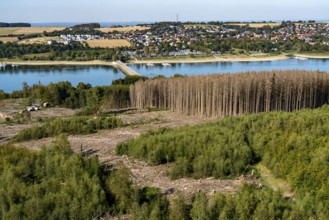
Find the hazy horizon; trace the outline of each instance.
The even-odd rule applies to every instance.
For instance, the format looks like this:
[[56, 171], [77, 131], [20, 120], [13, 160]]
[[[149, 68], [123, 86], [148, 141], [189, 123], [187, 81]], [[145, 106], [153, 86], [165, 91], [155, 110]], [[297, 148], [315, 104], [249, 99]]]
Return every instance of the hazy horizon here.
[[329, 18], [327, 11], [329, 7], [329, 1], [323, 0], [315, 0], [311, 2], [302, 2], [295, 0], [286, 1], [284, 0], [278, 0], [275, 2], [266, 2], [259, 0], [249, 0], [248, 2], [240, 0], [232, 0], [229, 2], [224, 1], [204, 0], [202, 2], [194, 0], [187, 1], [185, 0], [180, 1], [168, 0], [165, 2], [159, 0], [149, 1], [144, 0], [136, 1], [129, 0], [121, 1], [96, 0], [92, 1], [86, 0], [76, 0], [66, 1], [62, 0], [52, 1], [30, 0], [31, 1], [17, 0], [11, 0], [0, 3], [4, 9], [0, 15], [0, 21], [7, 22], [51, 23], [60, 22], [130, 22], [146, 22], [175, 21], [177, 13], [179, 16], [179, 21], [263, 21], [302, 20], [328, 20]]

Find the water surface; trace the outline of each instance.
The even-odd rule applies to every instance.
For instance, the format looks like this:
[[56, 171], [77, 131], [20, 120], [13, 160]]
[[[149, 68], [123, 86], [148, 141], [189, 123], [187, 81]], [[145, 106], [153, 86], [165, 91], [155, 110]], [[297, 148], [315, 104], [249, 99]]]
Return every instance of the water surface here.
[[62, 81], [69, 81], [72, 85], [76, 86], [80, 82], [89, 83], [93, 86], [98, 86], [111, 85], [112, 81], [116, 79], [123, 78], [124, 74], [119, 71], [115, 68], [108, 66], [25, 66], [13, 67], [7, 65], [5, 69], [0, 67], [0, 90], [4, 90], [6, 92], [10, 92], [14, 90], [20, 90], [24, 81], [30, 86], [34, 84], [40, 83], [44, 85], [48, 85], [50, 83], [54, 83]]
[[283, 70], [317, 70], [322, 71], [329, 72], [329, 60], [323, 59], [309, 59], [305, 60], [291, 59], [286, 60], [251, 62], [224, 62], [202, 63], [189, 63], [171, 64], [171, 67], [165, 67], [160, 64], [153, 67], [149, 67], [145, 65], [130, 65], [130, 67], [145, 76], [152, 77], [160, 74], [169, 77], [175, 74], [192, 75], [202, 75], [214, 73], [233, 73], [253, 71], [260, 71]]
[[[89, 83], [93, 86], [97, 86], [110, 85], [113, 80], [124, 77], [124, 74], [119, 71], [115, 68], [107, 66], [21, 66], [13, 68], [12, 66], [7, 66], [5, 69], [0, 67], [0, 89], [9, 92], [14, 90], [18, 90], [22, 88], [22, 83], [27, 82], [29, 86], [38, 83], [44, 84], [46, 85], [52, 82], [55, 83], [61, 81], [69, 81], [75, 86], [80, 82]], [[169, 67], [165, 67], [160, 64], [150, 67], [143, 64], [129, 66], [144, 76], [151, 77], [162, 75], [169, 77], [175, 74], [192, 75], [201, 75], [213, 73], [232, 73], [254, 71], [287, 70], [316, 70], [329, 72], [329, 60], [315, 59], [300, 60], [294, 59], [288, 59], [288, 60], [253, 62], [225, 62], [203, 63], [189, 63], [173, 64]]]

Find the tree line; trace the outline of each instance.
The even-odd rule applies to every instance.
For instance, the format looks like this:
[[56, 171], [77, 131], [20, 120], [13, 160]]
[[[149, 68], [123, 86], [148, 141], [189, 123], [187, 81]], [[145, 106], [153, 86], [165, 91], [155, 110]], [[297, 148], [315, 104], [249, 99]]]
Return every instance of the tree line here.
[[275, 111], [293, 111], [305, 108], [317, 108], [329, 102], [329, 74], [315, 71], [273, 71], [271, 72], [253, 72], [238, 74], [218, 74], [203, 76], [197, 76], [166, 79], [161, 78], [143, 81], [139, 81], [130, 87], [130, 93], [131, 103], [133, 107], [142, 108], [153, 108], [168, 109], [190, 115], [196, 115], [210, 117], [221, 117], [231, 115], [239, 115], [249, 113], [253, 113]]
[[56, 136], [65, 133], [70, 135], [85, 134], [89, 134], [97, 132], [98, 130], [109, 129], [113, 129], [122, 126], [123, 124], [122, 120], [116, 117], [97, 117], [96, 119], [92, 119], [88, 117], [77, 116], [73, 117], [63, 118], [58, 118], [49, 121], [39, 126], [35, 126], [21, 130], [13, 139], [18, 142], [36, 139], [41, 139], [43, 138]]
[[93, 87], [89, 84], [80, 82], [77, 86], [72, 86], [71, 82], [65, 82], [51, 83], [47, 85], [37, 84], [30, 86], [27, 83], [23, 83], [22, 90], [17, 90], [10, 93], [5, 93], [0, 90], [0, 99], [15, 98], [26, 98], [26, 104], [31, 105], [36, 102], [42, 103], [46, 102], [51, 106], [60, 106], [74, 109], [85, 108], [92, 113], [97, 113], [102, 108], [106, 110], [124, 108], [130, 107], [129, 84], [138, 81], [140, 77], [126, 77], [125, 79], [115, 80], [111, 86], [99, 86]]
[[83, 44], [79, 42], [73, 42], [67, 45], [61, 43], [49, 45], [47, 44], [19, 44], [14, 42], [10, 42], [4, 43], [0, 41], [0, 58], [4, 58], [11, 59], [18, 58], [24, 60], [49, 60], [54, 61], [58, 60], [75, 61], [83, 61], [96, 60], [113, 61], [118, 60], [125, 61], [128, 59], [124, 54], [125, 48], [90, 48], [87, 44]]
[[10, 23], [0, 22], [0, 28], [7, 27], [31, 27], [31, 24], [27, 23]]

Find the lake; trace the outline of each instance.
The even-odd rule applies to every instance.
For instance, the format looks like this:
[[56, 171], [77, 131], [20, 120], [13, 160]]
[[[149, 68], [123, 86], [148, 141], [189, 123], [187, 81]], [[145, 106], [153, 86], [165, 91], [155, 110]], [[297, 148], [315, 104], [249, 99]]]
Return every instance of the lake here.
[[[124, 77], [123, 73], [122, 73], [115, 68], [106, 66], [20, 66], [18, 67], [6, 66], [6, 68], [0, 68], [0, 90], [4, 90], [6, 92], [10, 92], [14, 90], [18, 90], [22, 88], [22, 83], [26, 81], [29, 86], [40, 82], [42, 84], [48, 84], [52, 82], [67, 81], [71, 82], [75, 86], [80, 82], [89, 83], [94, 86], [110, 85], [113, 80]], [[177, 73], [187, 75], [199, 75], [213, 73], [232, 73], [252, 71], [275, 70], [293, 70], [297, 69], [306, 70], [316, 70], [329, 72], [329, 60], [313, 59], [302, 60], [292, 59], [287, 60], [255, 62], [222, 62], [210, 63], [180, 64], [173, 64], [169, 67], [165, 67], [160, 64], [153, 67], [149, 67], [143, 64], [137, 65], [130, 65], [131, 68], [135, 70], [143, 76], [152, 77], [159, 75], [163, 75], [169, 77]]]
[[34, 84], [40, 83], [46, 85], [52, 82], [54, 83], [62, 81], [69, 81], [75, 86], [80, 82], [89, 83], [93, 86], [97, 86], [110, 85], [112, 81], [120, 78], [124, 78], [124, 74], [115, 68], [106, 66], [39, 66], [25, 66], [13, 67], [7, 65], [5, 69], [0, 67], [0, 89], [6, 92], [10, 92], [14, 90], [18, 90], [22, 89], [22, 83], [25, 82], [30, 86]]
[[165, 67], [161, 65], [156, 65], [153, 67], [149, 67], [145, 65], [130, 65], [131, 68], [135, 70], [139, 73], [145, 76], [149, 77], [153, 77], [160, 74], [169, 77], [177, 73], [185, 75], [201, 75], [215, 73], [234, 73], [252, 71], [257, 71], [284, 70], [294, 70], [298, 69], [303, 70], [318, 70], [322, 71], [329, 72], [329, 60], [325, 59], [308, 59], [304, 60], [292, 59], [285, 60], [272, 61], [250, 62], [218, 62], [210, 63], [178, 64], [171, 64], [171, 67]]

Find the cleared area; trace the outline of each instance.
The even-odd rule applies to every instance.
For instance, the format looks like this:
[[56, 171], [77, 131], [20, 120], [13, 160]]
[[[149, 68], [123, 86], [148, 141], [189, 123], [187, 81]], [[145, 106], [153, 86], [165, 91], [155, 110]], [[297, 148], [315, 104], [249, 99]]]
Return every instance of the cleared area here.
[[[200, 179], [182, 178], [177, 180], [173, 180], [166, 174], [172, 169], [171, 164], [159, 165], [151, 165], [139, 160], [129, 157], [116, 155], [115, 151], [116, 145], [132, 138], [137, 138], [142, 134], [150, 130], [157, 130], [163, 128], [172, 128], [209, 122], [213, 120], [200, 117], [193, 117], [181, 115], [170, 111], [149, 112], [147, 111], [134, 111], [119, 116], [128, 126], [111, 130], [103, 130], [94, 134], [84, 135], [70, 135], [68, 139], [74, 151], [79, 152], [83, 151], [91, 155], [97, 155], [101, 163], [107, 164], [111, 164], [115, 167], [125, 165], [131, 172], [131, 177], [134, 183], [142, 187], [150, 186], [154, 187], [158, 187], [164, 192], [172, 188], [176, 191], [181, 191], [187, 196], [191, 196], [195, 193], [201, 190], [209, 194], [216, 192], [225, 193], [232, 193], [238, 191], [242, 184], [240, 180], [236, 179], [229, 180], [209, 178], [205, 179]], [[16, 144], [19, 146], [25, 147], [31, 150], [39, 150], [42, 145], [48, 146], [52, 142], [53, 138], [45, 138], [43, 139], [30, 141]], [[6, 139], [11, 137], [25, 127], [19, 127], [15, 125], [17, 128], [14, 132], [13, 129]], [[2, 126], [6, 128], [9, 130], [9, 126]], [[36, 113], [40, 115], [41, 111]]]
[[125, 47], [131, 47], [132, 45], [129, 41], [122, 39], [115, 39], [111, 40], [88, 40], [84, 42], [87, 42], [90, 47], [94, 48], [99, 47], [104, 48], [108, 48]]

